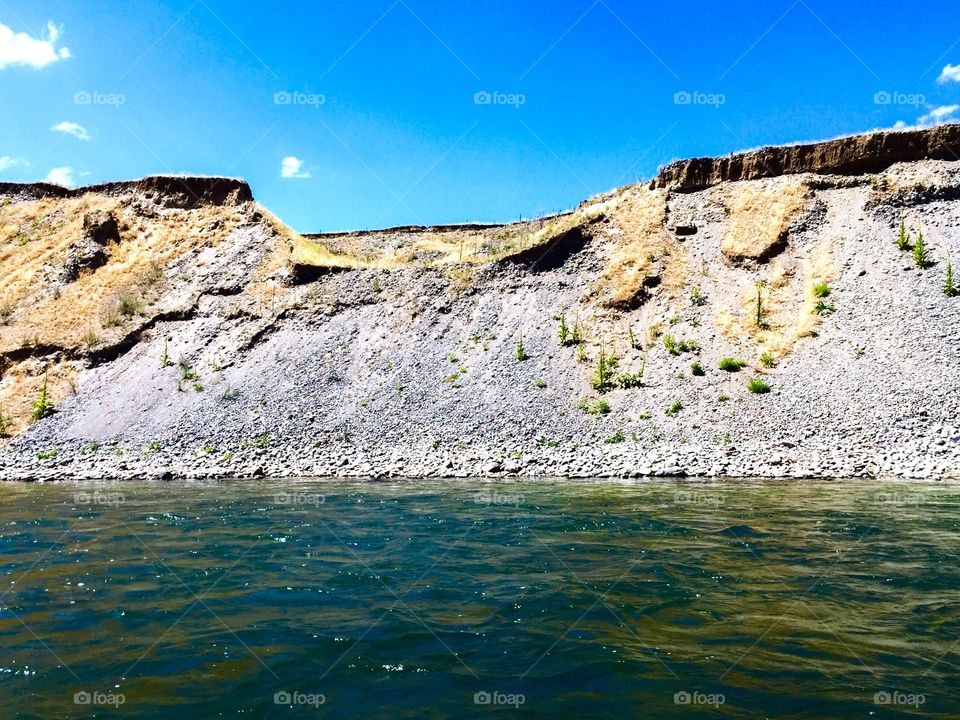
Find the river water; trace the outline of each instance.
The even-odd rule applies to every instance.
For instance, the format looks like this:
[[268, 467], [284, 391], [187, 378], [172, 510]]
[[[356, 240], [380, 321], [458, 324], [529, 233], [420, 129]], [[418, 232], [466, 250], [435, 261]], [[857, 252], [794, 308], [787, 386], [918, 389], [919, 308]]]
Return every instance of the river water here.
[[528, 482], [414, 481], [391, 483], [269, 480], [237, 483], [11, 484], [0, 487], [0, 705], [2, 717], [179, 717], [470, 718], [474, 717], [613, 718], [643, 717], [830, 718], [960, 717], [960, 489], [948, 485], [863, 482]]

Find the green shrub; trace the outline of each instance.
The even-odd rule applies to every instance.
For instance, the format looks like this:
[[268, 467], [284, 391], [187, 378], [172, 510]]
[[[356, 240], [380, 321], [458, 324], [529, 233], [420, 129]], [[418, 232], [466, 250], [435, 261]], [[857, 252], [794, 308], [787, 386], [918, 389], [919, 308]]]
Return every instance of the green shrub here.
[[37, 400], [33, 403], [30, 417], [34, 423], [45, 418], [53, 413], [54, 407], [49, 399], [47, 376], [45, 372], [42, 385]]
[[922, 229], [918, 232], [918, 236], [913, 248], [913, 254], [915, 263], [917, 267], [922, 269], [928, 267], [930, 263], [926, 245], [923, 239]]
[[530, 356], [526, 352], [524, 347], [522, 335], [522, 331], [518, 334], [518, 338], [516, 346], [516, 359], [519, 361], [523, 361], [528, 360]]
[[50, 450], [37, 452], [37, 459], [42, 460], [51, 459], [57, 456], [58, 452], [55, 448]]
[[678, 356], [686, 352], [692, 352], [694, 353], [699, 351], [699, 344], [694, 340], [678, 340], [673, 336], [668, 334], [663, 337], [663, 342], [664, 346], [671, 355]]
[[613, 444], [621, 443], [626, 439], [622, 431], [618, 429], [613, 435], [605, 439], [604, 443]]
[[547, 385], [546, 381], [543, 378], [539, 377], [535, 379], [535, 385], [539, 388], [545, 388]]
[[836, 310], [836, 306], [832, 304], [828, 304], [822, 300], [817, 302], [815, 309], [817, 314], [822, 316], [835, 314]]
[[766, 368], [773, 368], [776, 364], [776, 360], [770, 352], [766, 351], [760, 355], [759, 359], [762, 366]]
[[561, 313], [559, 319], [558, 337], [559, 339], [560, 345], [565, 346], [572, 342], [570, 335], [572, 335], [566, 321], [564, 313]]
[[161, 442], [158, 440], [153, 440], [147, 443], [145, 448], [144, 453], [149, 454], [157, 453], [161, 448]]
[[719, 369], [729, 372], [737, 372], [747, 365], [746, 361], [729, 357], [720, 358], [718, 365]]
[[680, 400], [676, 400], [665, 410], [665, 414], [671, 417], [677, 414], [681, 410], [683, 409], [683, 405]]
[[607, 354], [604, 345], [601, 344], [598, 358], [598, 362], [592, 384], [593, 388], [599, 392], [603, 393], [609, 391], [613, 386], [613, 374], [618, 365], [618, 358], [613, 354]]
[[764, 380], [755, 376], [754, 378], [749, 379], [747, 386], [749, 392], [756, 394], [764, 394], [770, 392], [770, 385]]
[[960, 292], [954, 282], [952, 264], [948, 259], [946, 270], [946, 274], [945, 283], [943, 289], [943, 293], [948, 297], [952, 297], [957, 296]]
[[718, 395], [717, 402], [726, 402], [730, 400], [729, 396], [725, 394]]
[[702, 293], [699, 287], [695, 287], [690, 291], [690, 295], [689, 295], [691, 303], [696, 306], [701, 306], [706, 305], [707, 299]]
[[695, 362], [691, 364], [691, 371], [694, 376], [704, 376], [705, 372], [700, 362]]
[[828, 284], [825, 282], [818, 282], [813, 286], [813, 290], [815, 297], [820, 298], [824, 298], [830, 295], [832, 291]]
[[641, 366], [640, 370], [635, 373], [629, 373], [621, 374], [617, 379], [617, 385], [622, 389], [632, 389], [641, 387], [642, 383], [642, 379], [644, 372], [644, 367]]
[[912, 249], [912, 245], [911, 243], [903, 221], [900, 222], [899, 233], [896, 243], [898, 247], [901, 251], [908, 251]]
[[611, 408], [609, 404], [605, 398], [601, 397], [595, 403], [591, 403], [587, 398], [582, 398], [578, 404], [578, 408], [583, 411], [592, 415], [606, 414], [610, 412]]

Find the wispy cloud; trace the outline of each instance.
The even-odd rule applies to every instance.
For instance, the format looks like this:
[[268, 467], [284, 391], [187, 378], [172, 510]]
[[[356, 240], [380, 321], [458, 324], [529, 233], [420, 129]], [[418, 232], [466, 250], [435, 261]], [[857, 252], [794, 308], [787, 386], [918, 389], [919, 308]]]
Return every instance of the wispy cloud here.
[[311, 173], [302, 171], [303, 161], [294, 156], [288, 156], [283, 158], [281, 165], [281, 177], [286, 178], [309, 178]]
[[960, 64], [956, 65], [946, 64], [937, 80], [937, 84], [945, 84], [949, 82], [960, 82]]
[[56, 48], [61, 30], [51, 22], [47, 22], [47, 38], [35, 38], [25, 33], [16, 33], [6, 25], [0, 24], [0, 69], [13, 65], [26, 65], [36, 68], [41, 68], [47, 65], [70, 57], [70, 50], [65, 47]]
[[29, 165], [29, 161], [22, 158], [7, 156], [0, 156], [0, 172], [17, 167], [24, 167]]
[[950, 121], [960, 108], [960, 105], [949, 105], [934, 107], [927, 113], [919, 118], [917, 122], [921, 125], [935, 125]]
[[86, 129], [78, 123], [67, 121], [63, 121], [52, 127], [51, 130], [55, 132], [59, 132], [71, 135], [80, 140], [88, 141], [91, 139]]
[[75, 182], [73, 176], [73, 169], [69, 167], [58, 167], [50, 170], [44, 181], [64, 187], [71, 188], [75, 186]]

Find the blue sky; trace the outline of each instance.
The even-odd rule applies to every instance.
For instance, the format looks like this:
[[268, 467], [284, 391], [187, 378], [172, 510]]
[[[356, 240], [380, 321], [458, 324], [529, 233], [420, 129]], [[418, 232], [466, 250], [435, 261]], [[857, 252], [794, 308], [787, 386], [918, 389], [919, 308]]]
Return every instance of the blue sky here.
[[495, 0], [461, 3], [432, 0], [376, 0], [246, 3], [218, 0], [29, 0], [0, 0], [0, 180], [16, 181], [45, 179], [80, 185], [159, 173], [219, 174], [245, 177], [259, 201], [303, 232], [466, 221], [507, 221], [565, 209], [591, 195], [653, 175], [659, 166], [674, 159], [906, 125], [929, 124], [960, 118], [960, 15], [955, 2], [787, 0], [668, 3], [621, 0]]

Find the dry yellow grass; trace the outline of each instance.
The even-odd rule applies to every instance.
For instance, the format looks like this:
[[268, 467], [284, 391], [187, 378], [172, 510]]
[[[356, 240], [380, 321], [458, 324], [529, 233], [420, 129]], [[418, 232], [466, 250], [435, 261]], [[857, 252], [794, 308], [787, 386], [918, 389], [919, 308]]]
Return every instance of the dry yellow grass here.
[[788, 228], [793, 219], [809, 202], [807, 186], [805, 182], [794, 177], [782, 177], [768, 180], [737, 184], [732, 187], [729, 201], [730, 215], [727, 228], [721, 242], [721, 253], [733, 260], [758, 260], [766, 258], [776, 246], [784, 240]]
[[644, 291], [644, 283], [653, 276], [657, 276], [672, 287], [682, 285], [686, 270], [683, 254], [675, 240], [665, 229], [666, 211], [666, 192], [662, 190], [650, 190], [644, 187], [634, 187], [616, 195], [606, 210], [608, 216], [622, 234], [613, 248], [606, 266], [592, 288], [592, 295], [607, 307], [628, 307], [637, 304]]
[[[192, 210], [163, 209], [149, 215], [130, 207], [132, 198], [87, 193], [78, 197], [9, 203], [0, 208], [0, 306], [4, 315], [0, 330], [0, 353], [14, 364], [5, 368], [0, 385], [0, 407], [14, 429], [24, 428], [46, 371], [50, 398], [57, 404], [68, 394], [79, 364], [62, 361], [47, 368], [40, 360], [11, 361], [17, 351], [39, 345], [62, 349], [68, 354], [115, 341], [148, 320], [151, 303], [161, 296], [166, 282], [162, 271], [182, 255], [221, 243], [242, 218], [243, 208], [203, 207]], [[83, 215], [94, 210], [110, 211], [118, 220], [121, 242], [109, 245], [110, 261], [95, 270], [84, 270], [75, 281], [56, 285], [55, 278], [75, 243], [83, 237]]]
[[0, 410], [6, 423], [7, 435], [13, 435], [25, 429], [31, 422], [31, 415], [33, 404], [38, 398], [46, 375], [48, 401], [55, 407], [75, 392], [75, 381], [82, 364], [64, 360], [46, 367], [41, 361], [31, 359], [14, 365], [5, 371], [0, 382]]
[[[82, 346], [96, 334], [102, 341], [125, 332], [133, 323], [132, 318], [112, 317], [118, 297], [127, 296], [134, 305], [147, 306], [155, 297], [162, 282], [162, 270], [182, 254], [221, 242], [239, 219], [235, 208], [201, 208], [194, 210], [170, 210], [150, 219], [136, 212], [126, 212], [130, 200], [87, 193], [81, 197], [13, 204], [3, 209], [0, 242], [0, 303], [14, 310], [0, 329], [0, 352], [10, 352], [32, 341], [71, 349]], [[121, 242], [110, 245], [110, 261], [95, 271], [84, 271], [77, 280], [55, 290], [50, 283], [51, 274], [64, 260], [72, 244], [83, 236], [83, 215], [92, 210], [112, 211], [120, 225]], [[23, 229], [30, 229], [30, 240], [22, 239]]]
[[797, 278], [794, 270], [787, 260], [773, 262], [761, 289], [763, 312], [763, 324], [758, 326], [756, 321], [757, 281], [753, 276], [744, 276], [737, 279], [733, 295], [738, 299], [735, 305], [716, 304], [713, 319], [717, 327], [726, 337], [753, 344], [757, 357], [767, 354], [775, 360], [781, 359], [791, 351], [798, 339], [815, 334], [820, 318], [816, 311], [817, 298], [814, 289], [817, 283], [831, 281], [837, 273], [832, 261], [831, 243], [825, 241], [806, 249], [802, 256], [792, 260], [802, 265], [802, 278]]

